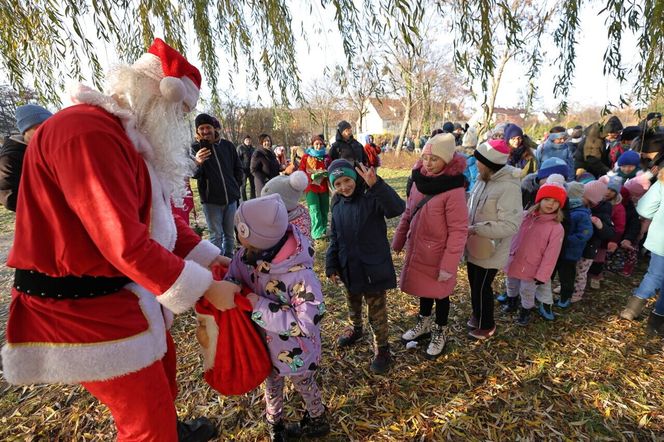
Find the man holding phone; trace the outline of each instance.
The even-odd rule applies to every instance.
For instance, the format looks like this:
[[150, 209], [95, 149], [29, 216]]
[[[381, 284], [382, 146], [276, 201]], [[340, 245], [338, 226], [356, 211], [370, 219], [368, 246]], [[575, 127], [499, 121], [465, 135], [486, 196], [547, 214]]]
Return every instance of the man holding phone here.
[[207, 225], [210, 232], [210, 241], [222, 250], [223, 255], [231, 257], [234, 251], [234, 217], [240, 197], [240, 187], [243, 176], [242, 167], [234, 145], [224, 138], [215, 143], [214, 117], [204, 113], [198, 115], [195, 120], [197, 142], [192, 145], [192, 152], [195, 157], [197, 167], [193, 177], [197, 179], [199, 193]]

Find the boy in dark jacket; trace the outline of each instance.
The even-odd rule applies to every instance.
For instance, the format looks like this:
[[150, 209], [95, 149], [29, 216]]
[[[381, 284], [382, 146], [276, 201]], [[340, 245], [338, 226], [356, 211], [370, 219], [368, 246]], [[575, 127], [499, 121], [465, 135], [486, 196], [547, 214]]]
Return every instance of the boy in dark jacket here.
[[335, 142], [332, 145], [329, 152], [330, 158], [333, 160], [340, 159], [345, 159], [355, 166], [362, 164], [368, 166], [368, 158], [363, 146], [353, 137], [352, 127], [346, 120], [339, 122], [337, 129]]
[[[350, 316], [353, 327], [338, 339], [337, 344], [342, 347], [350, 346], [360, 339], [363, 333], [362, 316], [362, 298], [366, 300], [369, 312], [369, 321], [373, 330], [376, 349], [376, 355], [370, 367], [374, 373], [385, 373], [389, 368], [391, 358], [389, 353], [386, 295], [385, 290], [396, 287], [396, 275], [391, 256], [385, 219], [399, 216], [405, 209], [405, 203], [391, 187], [377, 176], [373, 168], [368, 169], [362, 165], [355, 169], [349, 161], [339, 159], [332, 162], [328, 169], [329, 181], [339, 195], [332, 207], [332, 216], [330, 244], [326, 256], [326, 275], [335, 282], [342, 281], [348, 292], [347, 296]], [[358, 175], [364, 180], [365, 185], [357, 185]]]
[[608, 187], [606, 183], [596, 180], [584, 184], [583, 202], [591, 209], [591, 221], [593, 225], [593, 232], [584, 249], [581, 259], [577, 262], [574, 292], [571, 299], [572, 303], [580, 301], [584, 294], [587, 281], [588, 272], [603, 242], [610, 240], [615, 234], [615, 229], [611, 220], [612, 210], [612, 206], [610, 202], [604, 200]]
[[[255, 149], [252, 144], [252, 140], [250, 136], [246, 135], [242, 144], [237, 147], [237, 151], [241, 166], [242, 166], [243, 175], [242, 182], [240, 186], [243, 201], [256, 198], [256, 190], [253, 175], [251, 174], [250, 165], [252, 156]], [[249, 181], [250, 191], [249, 199], [247, 198], [246, 185], [247, 180]]]
[[240, 185], [242, 181], [242, 168], [234, 145], [228, 141], [223, 139], [215, 142], [214, 120], [210, 115], [200, 114], [195, 118], [197, 142], [192, 145], [192, 150], [197, 166], [193, 176], [197, 180], [199, 193], [207, 225], [210, 232], [210, 241], [215, 245], [220, 248], [225, 256], [232, 257], [234, 250], [234, 217], [240, 195]]

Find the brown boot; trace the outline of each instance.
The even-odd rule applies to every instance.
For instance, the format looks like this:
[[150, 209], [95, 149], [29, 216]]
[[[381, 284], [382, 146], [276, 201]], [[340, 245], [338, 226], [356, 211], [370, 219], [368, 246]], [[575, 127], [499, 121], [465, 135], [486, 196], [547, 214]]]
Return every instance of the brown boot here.
[[633, 320], [637, 318], [642, 312], [648, 300], [633, 296], [629, 297], [627, 305], [620, 314], [621, 318], [629, 320]]

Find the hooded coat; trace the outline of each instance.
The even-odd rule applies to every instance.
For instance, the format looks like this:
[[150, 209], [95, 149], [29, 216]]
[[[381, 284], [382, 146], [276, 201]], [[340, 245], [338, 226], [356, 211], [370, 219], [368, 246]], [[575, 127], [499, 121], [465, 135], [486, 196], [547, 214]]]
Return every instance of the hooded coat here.
[[596, 122], [589, 126], [585, 130], [585, 136], [579, 145], [575, 153], [575, 167], [584, 169], [598, 178], [606, 174], [610, 169], [602, 160], [605, 143], [601, 135], [601, 129], [600, 124]]
[[473, 230], [468, 239], [466, 250], [467, 261], [484, 268], [491, 269], [502, 269], [507, 262], [512, 236], [516, 234], [521, 223], [523, 210], [521, 202], [520, 179], [521, 170], [507, 165], [492, 175], [488, 182], [478, 180], [468, 200], [469, 216], [469, 225]]
[[[435, 180], [440, 187], [438, 193], [431, 193], [426, 189], [421, 189], [416, 178], [407, 203], [406, 210], [401, 218], [392, 243], [393, 250], [400, 251], [406, 245], [406, 256], [400, 279], [400, 287], [403, 292], [416, 296], [439, 299], [449, 296], [453, 291], [456, 284], [456, 273], [467, 240], [468, 214], [462, 177], [466, 164], [464, 154], [456, 153], [453, 158], [444, 168], [441, 175], [432, 177], [430, 181]], [[425, 190], [428, 195], [433, 195], [412, 218], [412, 211], [425, 196]], [[454, 275], [446, 281], [437, 281], [441, 270]], [[412, 173], [420, 173], [423, 166], [419, 163]]]
[[348, 160], [351, 164], [356, 165], [360, 163], [368, 166], [368, 158], [363, 146], [354, 138], [352, 136], [349, 140], [345, 140], [339, 130], [337, 129], [335, 141], [330, 148], [329, 155], [332, 161], [340, 158]]
[[591, 211], [583, 204], [582, 200], [573, 198], [568, 200], [569, 204], [569, 213], [567, 222], [568, 228], [561, 253], [561, 257], [568, 261], [578, 261], [582, 256], [587, 242], [591, 237], [593, 233], [593, 226], [591, 220]]
[[569, 166], [570, 176], [564, 178], [569, 179], [574, 176], [575, 167], [574, 159], [572, 155], [570, 147], [567, 143], [557, 144], [547, 139], [544, 143], [539, 146], [536, 152], [536, 157], [538, 164], [541, 164], [548, 159], [555, 157], [563, 160]]

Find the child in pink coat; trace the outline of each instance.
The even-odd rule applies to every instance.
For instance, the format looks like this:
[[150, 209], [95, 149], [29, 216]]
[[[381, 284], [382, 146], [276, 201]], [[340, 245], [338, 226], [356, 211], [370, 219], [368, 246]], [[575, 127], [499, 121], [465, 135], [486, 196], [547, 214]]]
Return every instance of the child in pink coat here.
[[531, 311], [535, 308], [535, 293], [537, 286], [549, 282], [560, 253], [564, 236], [564, 229], [561, 223], [563, 218], [562, 209], [565, 204], [567, 196], [564, 187], [558, 184], [548, 183], [538, 189], [536, 197], [536, 203], [526, 214], [518, 232], [511, 242], [510, 253], [506, 269], [508, 299], [514, 299], [520, 295], [521, 299], [521, 307], [517, 321], [518, 325], [525, 326], [529, 323]]
[[[450, 306], [449, 295], [454, 291], [457, 269], [467, 240], [468, 216], [465, 194], [465, 178], [463, 174], [466, 166], [465, 155], [455, 152], [455, 137], [451, 134], [439, 134], [429, 140], [422, 151], [422, 155], [412, 172], [413, 186], [408, 199], [406, 210], [396, 231], [392, 246], [395, 251], [400, 252], [406, 244], [406, 257], [400, 280], [400, 290], [419, 298], [420, 311], [415, 326], [401, 335], [404, 342], [432, 336], [425, 355], [432, 360], [443, 352], [446, 340], [446, 330]], [[431, 314], [435, 301], [436, 307], [435, 320]]]

